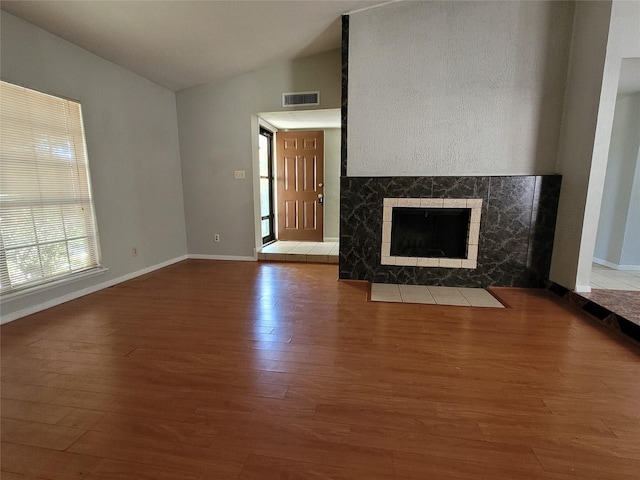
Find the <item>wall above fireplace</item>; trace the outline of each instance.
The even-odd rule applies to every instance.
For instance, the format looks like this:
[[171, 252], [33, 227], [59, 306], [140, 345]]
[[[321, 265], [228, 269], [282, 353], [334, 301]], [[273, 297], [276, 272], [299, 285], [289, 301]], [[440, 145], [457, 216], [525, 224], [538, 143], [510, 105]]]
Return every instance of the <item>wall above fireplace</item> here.
[[[341, 177], [341, 206], [339, 278], [343, 279], [364, 280], [380, 283], [419, 284], [470, 287], [505, 286], [543, 287], [548, 279], [561, 179], [559, 175], [537, 176], [415, 177]], [[381, 263], [383, 204], [384, 198], [406, 198], [483, 199], [476, 269], [459, 269], [402, 265], [385, 265]]]

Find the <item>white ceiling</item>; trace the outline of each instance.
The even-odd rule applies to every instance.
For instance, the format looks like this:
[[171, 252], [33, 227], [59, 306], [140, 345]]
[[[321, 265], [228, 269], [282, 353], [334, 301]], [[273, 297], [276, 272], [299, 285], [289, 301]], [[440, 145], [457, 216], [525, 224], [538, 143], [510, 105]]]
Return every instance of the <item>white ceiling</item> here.
[[267, 0], [236, 0], [108, 1], [94, 0], [72, 1], [22, 1], [2, 0], [0, 5], [2, 9], [169, 89], [176, 91], [254, 70], [279, 62], [307, 56], [341, 47], [341, 14], [387, 2], [382, 1], [322, 0], [271, 1]]

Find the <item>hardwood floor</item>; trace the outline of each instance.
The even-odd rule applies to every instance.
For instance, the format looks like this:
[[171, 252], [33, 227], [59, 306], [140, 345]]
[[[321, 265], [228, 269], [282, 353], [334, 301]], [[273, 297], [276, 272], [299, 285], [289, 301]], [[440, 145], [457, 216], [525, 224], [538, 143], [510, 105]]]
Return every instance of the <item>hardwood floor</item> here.
[[367, 302], [367, 286], [336, 281], [338, 267], [330, 265], [223, 262], [189, 260], [1, 327], [2, 365], [2, 479], [184, 479], [468, 480], [473, 479], [637, 479], [640, 465], [640, 352], [546, 291], [497, 288], [496, 293], [512, 308], [502, 309]]

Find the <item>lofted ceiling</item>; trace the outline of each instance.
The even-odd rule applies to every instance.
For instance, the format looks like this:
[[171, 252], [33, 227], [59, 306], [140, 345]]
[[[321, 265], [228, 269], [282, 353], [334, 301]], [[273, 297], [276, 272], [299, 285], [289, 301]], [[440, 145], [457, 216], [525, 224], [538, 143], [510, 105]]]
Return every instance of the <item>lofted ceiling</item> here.
[[187, 0], [157, 1], [109, 1], [93, 0], [71, 1], [23, 1], [1, 0], [0, 8], [108, 60], [172, 90], [177, 91], [251, 71], [279, 62], [299, 58], [341, 47], [341, 14], [389, 2], [353, 0], [265, 0], [191, 1]]

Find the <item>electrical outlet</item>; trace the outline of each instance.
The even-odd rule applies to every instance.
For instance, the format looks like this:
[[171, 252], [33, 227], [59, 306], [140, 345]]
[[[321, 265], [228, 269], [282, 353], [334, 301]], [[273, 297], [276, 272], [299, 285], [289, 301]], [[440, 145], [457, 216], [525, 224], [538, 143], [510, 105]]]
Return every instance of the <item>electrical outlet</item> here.
[[134, 256], [134, 257], [138, 255], [138, 250], [137, 246], [133, 246], [132, 249], [132, 256]]
[[220, 235], [218, 234], [214, 234], [214, 242], [220, 242]]

